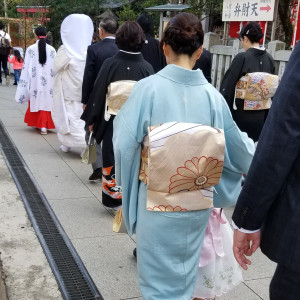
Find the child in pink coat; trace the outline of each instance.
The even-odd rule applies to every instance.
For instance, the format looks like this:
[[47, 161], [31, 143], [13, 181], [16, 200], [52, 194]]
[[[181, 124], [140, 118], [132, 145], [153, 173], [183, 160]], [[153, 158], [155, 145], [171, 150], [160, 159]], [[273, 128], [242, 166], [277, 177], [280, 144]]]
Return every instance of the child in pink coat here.
[[14, 74], [15, 80], [14, 85], [18, 85], [17, 84], [19, 81], [21, 71], [23, 67], [23, 58], [21, 56], [19, 51], [18, 50], [14, 50], [13, 52], [14, 54], [12, 58], [8, 57], [8, 61], [9, 63], [13, 63]]

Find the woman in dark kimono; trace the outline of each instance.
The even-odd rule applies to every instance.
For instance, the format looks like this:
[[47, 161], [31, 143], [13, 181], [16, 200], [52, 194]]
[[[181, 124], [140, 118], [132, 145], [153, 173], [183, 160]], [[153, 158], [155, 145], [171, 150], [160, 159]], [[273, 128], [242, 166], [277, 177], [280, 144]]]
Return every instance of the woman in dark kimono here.
[[115, 115], [111, 115], [108, 122], [106, 112], [106, 97], [108, 89], [111, 83], [118, 81], [119, 82], [127, 80], [137, 81], [154, 73], [152, 66], [144, 59], [140, 51], [145, 41], [145, 36], [140, 26], [135, 22], [128, 21], [121, 26], [116, 33], [116, 43], [120, 51], [114, 56], [106, 60], [103, 64], [100, 70], [87, 106], [81, 118], [89, 125], [97, 142], [102, 144], [103, 167], [102, 170], [102, 204], [108, 207], [117, 208], [122, 204], [122, 196], [121, 187], [117, 186], [115, 180], [114, 156], [112, 140], [113, 134], [113, 122]]
[[257, 72], [264, 72], [274, 74], [275, 72], [275, 68], [274, 61], [270, 54], [263, 48], [259, 47], [259, 42], [263, 35], [262, 30], [258, 23], [254, 22], [250, 22], [242, 28], [239, 37], [243, 47], [246, 51], [235, 56], [229, 68], [225, 74], [221, 86], [220, 91], [226, 100], [231, 111], [234, 120], [237, 124], [241, 131], [246, 132], [254, 141], [258, 141], [262, 129], [269, 110], [261, 110], [253, 111], [243, 110], [244, 104], [244, 100], [240, 99], [235, 99], [237, 110], [233, 109], [233, 105], [234, 101], [236, 84], [241, 77], [248, 73]]

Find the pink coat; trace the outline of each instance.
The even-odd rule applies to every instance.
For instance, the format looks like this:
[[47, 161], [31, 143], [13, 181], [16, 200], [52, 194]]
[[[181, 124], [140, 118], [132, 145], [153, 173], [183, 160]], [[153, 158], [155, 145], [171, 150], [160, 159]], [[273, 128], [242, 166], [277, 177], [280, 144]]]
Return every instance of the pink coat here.
[[14, 55], [12, 58], [8, 57], [8, 61], [9, 63], [13, 63], [13, 69], [15, 70], [19, 70], [23, 68], [23, 59], [22, 62], [18, 62], [18, 61]]

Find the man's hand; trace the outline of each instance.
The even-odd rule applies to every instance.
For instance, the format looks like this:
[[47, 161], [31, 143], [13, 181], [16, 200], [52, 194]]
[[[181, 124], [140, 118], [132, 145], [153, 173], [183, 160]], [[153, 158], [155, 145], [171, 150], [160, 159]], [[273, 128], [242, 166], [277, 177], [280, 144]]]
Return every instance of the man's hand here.
[[90, 125], [89, 126], [89, 131], [92, 132], [93, 130], [94, 124]]
[[260, 238], [261, 232], [259, 231], [250, 234], [246, 233], [244, 233], [236, 229], [235, 228], [234, 232], [233, 251], [235, 258], [240, 265], [245, 271], [249, 268], [246, 266], [251, 264], [250, 260], [246, 258], [246, 256], [250, 256], [256, 251], [260, 244]]
[[87, 105], [85, 104], [82, 105], [83, 111], [84, 111]]

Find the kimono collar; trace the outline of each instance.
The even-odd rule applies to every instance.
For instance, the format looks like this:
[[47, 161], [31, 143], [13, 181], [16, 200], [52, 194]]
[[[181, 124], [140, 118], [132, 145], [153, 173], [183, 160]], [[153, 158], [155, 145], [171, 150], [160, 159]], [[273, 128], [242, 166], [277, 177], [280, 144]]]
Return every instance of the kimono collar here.
[[122, 59], [136, 61], [143, 61], [144, 59], [141, 53], [132, 53], [126, 52], [119, 50], [119, 51], [116, 55], [117, 58]]
[[92, 20], [87, 15], [81, 14], [71, 14], [64, 19], [62, 23], [60, 32], [62, 41], [66, 52], [69, 58], [82, 61], [86, 60], [87, 47], [91, 44], [94, 29]]
[[198, 85], [207, 84], [208, 82], [204, 76], [202, 71], [200, 69], [194, 70], [189, 70], [178, 66], [173, 64], [169, 64], [171, 65], [168, 65], [163, 69], [157, 73], [159, 75], [167, 78], [173, 81], [184, 84], [189, 85]]

